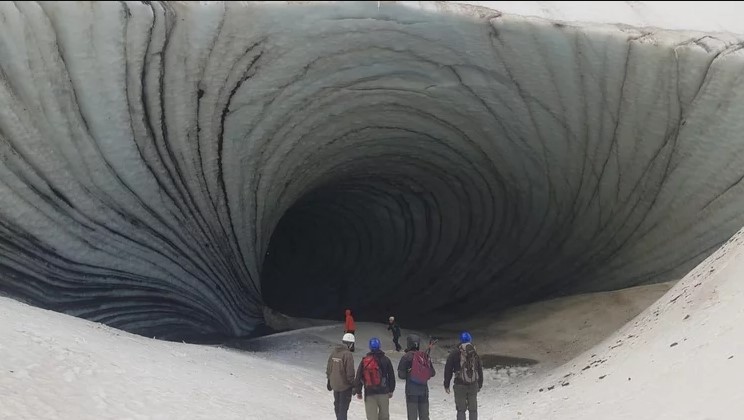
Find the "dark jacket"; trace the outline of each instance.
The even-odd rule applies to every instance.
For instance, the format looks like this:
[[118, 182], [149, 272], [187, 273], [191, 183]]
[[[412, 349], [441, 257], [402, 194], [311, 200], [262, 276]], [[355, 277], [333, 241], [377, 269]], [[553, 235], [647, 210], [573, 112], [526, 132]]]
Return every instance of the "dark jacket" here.
[[[444, 387], [448, 389], [450, 388], [450, 383], [454, 373], [455, 375], [454, 384], [463, 385], [462, 381], [456, 375], [460, 370], [460, 351], [459, 346], [451, 352], [446, 361], [444, 377]], [[479, 390], [483, 385], [483, 372], [482, 365], [479, 358], [476, 361], [476, 369], [478, 373], [478, 384]]]
[[381, 370], [381, 380], [382, 386], [375, 388], [367, 388], [364, 384], [363, 370], [364, 368], [364, 358], [359, 364], [354, 382], [354, 395], [362, 393], [362, 389], [364, 386], [364, 396], [369, 395], [390, 394], [394, 392], [396, 384], [396, 381], [394, 369], [390, 360], [383, 351], [378, 350], [367, 353], [367, 356], [371, 356], [376, 358]]
[[345, 391], [353, 386], [354, 378], [354, 362], [352, 354], [346, 345], [339, 345], [334, 350], [328, 359], [326, 372], [329, 386], [332, 390], [338, 392]]
[[393, 337], [397, 338], [400, 337], [401, 333], [400, 327], [398, 326], [397, 322], [395, 322], [391, 324], [390, 323], [387, 329], [390, 331], [392, 331]]
[[[406, 380], [405, 394], [408, 396], [421, 396], [428, 397], [429, 393], [428, 384], [418, 384], [409, 380], [409, 374], [412, 367], [414, 352], [417, 350], [407, 350], [406, 354], [400, 360], [398, 368], [398, 375], [400, 379]], [[436, 373], [432, 363], [430, 364], [431, 376], [434, 377]]]

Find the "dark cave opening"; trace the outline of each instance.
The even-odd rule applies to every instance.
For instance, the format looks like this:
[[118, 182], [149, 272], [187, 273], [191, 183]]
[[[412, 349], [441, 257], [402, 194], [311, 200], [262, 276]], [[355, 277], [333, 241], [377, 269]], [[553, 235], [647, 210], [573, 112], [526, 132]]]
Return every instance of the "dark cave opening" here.
[[391, 313], [413, 316], [419, 312], [404, 303], [412, 297], [412, 283], [433, 275], [425, 259], [436, 246], [432, 241], [438, 221], [427, 204], [427, 194], [418, 192], [399, 180], [374, 175], [356, 177], [337, 183], [324, 186], [309, 193], [286, 212], [274, 231], [264, 261], [262, 273], [262, 290], [265, 301], [270, 307], [291, 316], [327, 319], [339, 318], [347, 308], [351, 308], [360, 320], [383, 320]]
[[[261, 279], [263, 300], [270, 308], [291, 316], [324, 319], [341, 319], [345, 309], [351, 308], [358, 320], [384, 322], [391, 313], [411, 326], [425, 326], [488, 309], [508, 307], [513, 301], [504, 295], [496, 299], [482, 299], [482, 288], [504, 264], [510, 253], [500, 242], [514, 233], [504, 223], [517, 213], [508, 200], [500, 199], [509, 188], [501, 182], [497, 171], [464, 159], [465, 153], [453, 153], [441, 142], [424, 143], [413, 149], [383, 142], [380, 155], [371, 152], [372, 158], [350, 160], [332, 171], [326, 181], [302, 196], [283, 215], [273, 231], [262, 266]], [[490, 170], [491, 182], [484, 176]]]

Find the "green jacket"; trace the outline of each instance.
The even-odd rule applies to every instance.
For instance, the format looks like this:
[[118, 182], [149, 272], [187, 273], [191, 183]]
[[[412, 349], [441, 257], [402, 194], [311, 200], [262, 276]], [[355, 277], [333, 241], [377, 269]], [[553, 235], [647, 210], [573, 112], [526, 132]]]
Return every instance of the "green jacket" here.
[[331, 354], [328, 359], [326, 372], [329, 385], [332, 390], [338, 392], [345, 391], [353, 386], [355, 375], [355, 370], [353, 356], [346, 345], [338, 345]]

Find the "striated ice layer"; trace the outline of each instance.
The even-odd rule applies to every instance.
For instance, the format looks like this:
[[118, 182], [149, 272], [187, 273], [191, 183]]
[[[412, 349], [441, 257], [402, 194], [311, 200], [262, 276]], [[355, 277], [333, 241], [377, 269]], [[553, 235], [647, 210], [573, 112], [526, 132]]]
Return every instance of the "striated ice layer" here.
[[618, 25], [560, 22], [518, 16], [476, 6], [381, 2], [310, 3], [0, 2], [0, 291], [18, 299], [142, 334], [174, 339], [248, 335], [263, 322], [264, 305], [293, 315], [339, 318], [349, 306], [362, 318], [385, 317], [392, 312], [411, 325], [502, 308], [548, 297], [651, 283], [680, 277], [744, 225], [744, 66], [743, 37], [729, 33], [698, 33]]

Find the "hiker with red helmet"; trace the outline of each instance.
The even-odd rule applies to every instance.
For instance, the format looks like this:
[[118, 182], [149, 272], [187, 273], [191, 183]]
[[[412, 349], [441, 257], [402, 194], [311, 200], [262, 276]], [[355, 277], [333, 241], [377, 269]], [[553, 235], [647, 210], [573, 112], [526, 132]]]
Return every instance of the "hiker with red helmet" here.
[[326, 374], [327, 374], [327, 387], [328, 391], [333, 391], [334, 399], [334, 409], [337, 420], [346, 420], [348, 411], [352, 397], [354, 376], [354, 360], [350, 350], [355, 341], [355, 336], [347, 332], [342, 338], [342, 344], [337, 346], [328, 358]]
[[406, 380], [405, 390], [408, 420], [429, 420], [429, 395], [428, 380], [436, 374], [435, 370], [429, 354], [432, 342], [430, 342], [430, 346], [424, 351], [420, 351], [420, 339], [418, 335], [412, 334], [407, 337], [407, 344], [406, 353], [401, 359], [398, 366], [398, 374], [399, 378]]
[[[364, 398], [366, 416], [367, 420], [389, 420], [389, 401], [392, 397], [396, 386], [396, 380], [394, 370], [390, 360], [380, 348], [380, 340], [374, 336], [369, 342], [369, 347], [370, 351], [361, 361], [357, 371], [354, 383], [354, 393], [358, 399]], [[364, 388], [364, 397], [362, 397], [362, 391]]]
[[469, 411], [469, 420], [477, 420], [477, 395], [483, 385], [483, 371], [481, 362], [473, 344], [471, 335], [467, 332], [462, 332], [460, 336], [460, 345], [450, 353], [445, 365], [444, 382], [445, 393], [450, 394], [450, 382], [454, 374], [454, 384], [455, 402], [457, 414], [457, 420], [466, 420], [466, 411]]
[[[345, 325], [344, 332], [350, 334], [355, 335], [355, 323], [350, 309], [346, 309], [345, 314]], [[353, 352], [355, 351], [355, 346], [353, 341], [352, 344], [349, 348], [350, 351]]]

